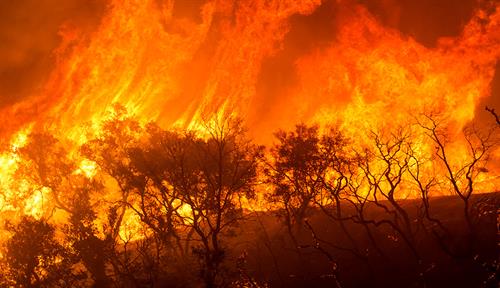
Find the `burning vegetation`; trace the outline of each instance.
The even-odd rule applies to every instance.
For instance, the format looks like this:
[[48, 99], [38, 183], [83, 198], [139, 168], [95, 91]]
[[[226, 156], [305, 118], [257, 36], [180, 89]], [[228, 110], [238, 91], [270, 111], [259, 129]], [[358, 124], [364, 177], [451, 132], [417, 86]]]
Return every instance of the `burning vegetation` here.
[[[421, 7], [403, 0], [261, 0], [251, 1], [221, 0], [109, 0], [89, 1], [71, 0], [55, 12], [36, 3], [2, 4], [12, 19], [22, 19], [24, 9], [37, 7], [52, 19], [5, 28], [0, 22], [0, 36], [11, 40], [13, 48], [0, 46], [0, 107], [3, 124], [0, 133], [0, 287], [497, 287], [500, 278], [498, 214], [500, 210], [500, 123], [495, 107], [499, 107], [500, 2], [480, 0], [445, 6], [444, 11], [459, 23], [416, 24], [434, 1], [422, 1]], [[17, 29], [35, 30], [32, 23], [44, 23], [33, 48]], [[57, 37], [47, 32], [57, 28]]]

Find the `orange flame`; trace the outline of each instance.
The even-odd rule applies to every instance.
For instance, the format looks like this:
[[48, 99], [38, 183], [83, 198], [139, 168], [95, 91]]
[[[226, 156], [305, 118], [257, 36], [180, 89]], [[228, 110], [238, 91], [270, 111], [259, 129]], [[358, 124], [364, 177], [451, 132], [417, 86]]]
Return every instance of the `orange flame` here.
[[[494, 12], [478, 11], [458, 37], [441, 39], [434, 48], [427, 47], [391, 28], [385, 27], [364, 7], [348, 0], [337, 0], [339, 18], [331, 28], [332, 39], [324, 46], [315, 48], [294, 60], [293, 72], [296, 76], [294, 83], [278, 91], [273, 99], [266, 99], [258, 92], [259, 78], [263, 64], [281, 51], [290, 28], [291, 17], [309, 15], [322, 5], [322, 0], [229, 1], [223, 0], [209, 1], [201, 7], [199, 21], [173, 16], [175, 1], [139, 0], [113, 0], [98, 29], [89, 36], [74, 27], [62, 27], [60, 33], [63, 40], [60, 47], [54, 52], [58, 60], [42, 92], [34, 95], [12, 107], [3, 108], [4, 134], [10, 139], [12, 148], [0, 156], [0, 184], [7, 189], [18, 159], [15, 148], [22, 146], [28, 130], [41, 128], [57, 131], [80, 145], [84, 140], [83, 125], [88, 122], [94, 127], [107, 116], [107, 112], [114, 103], [121, 103], [132, 114], [144, 121], [156, 121], [164, 127], [178, 126], [196, 128], [201, 119], [211, 119], [229, 114], [238, 115], [247, 121], [251, 133], [258, 141], [269, 143], [273, 132], [279, 128], [288, 128], [299, 122], [340, 123], [347, 134], [359, 136], [357, 131], [390, 128], [396, 123], [404, 123], [417, 114], [428, 111], [439, 111], [448, 117], [452, 134], [461, 130], [473, 118], [476, 105], [483, 98], [489, 96], [496, 63], [500, 57], [500, 6]], [[82, 158], [76, 172], [91, 178], [96, 174], [96, 164]], [[38, 213], [44, 191], [30, 201], [31, 213]]]

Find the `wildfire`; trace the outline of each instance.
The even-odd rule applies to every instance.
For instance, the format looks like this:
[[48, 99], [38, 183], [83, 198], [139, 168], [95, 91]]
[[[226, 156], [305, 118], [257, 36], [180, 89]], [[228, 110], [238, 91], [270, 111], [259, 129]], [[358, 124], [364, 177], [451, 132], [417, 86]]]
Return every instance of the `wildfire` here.
[[[298, 83], [278, 92], [277, 100], [267, 102], [257, 93], [259, 72], [264, 62], [282, 51], [280, 45], [290, 29], [289, 18], [294, 15], [310, 15], [321, 5], [321, 1], [257, 1], [245, 4], [228, 1], [211, 1], [201, 7], [201, 22], [176, 18], [172, 15], [174, 4], [170, 1], [112, 1], [98, 30], [91, 35], [85, 35], [75, 27], [61, 29], [62, 45], [56, 52], [58, 64], [47, 83], [43, 92], [7, 111], [6, 115], [17, 115], [21, 126], [33, 121], [39, 126], [50, 126], [70, 132], [83, 123], [102, 120], [111, 104], [118, 102], [125, 106], [130, 113], [148, 121], [155, 120], [166, 126], [176, 123], [191, 126], [203, 118], [210, 118], [213, 113], [235, 113], [247, 119], [256, 137], [265, 140], [270, 138], [257, 131], [273, 131], [303, 121], [327, 122], [338, 118], [348, 126], [352, 126], [354, 122], [363, 121], [377, 127], [386, 117], [379, 116], [390, 112], [393, 120], [399, 120], [410, 112], [434, 109], [447, 112], [458, 129], [474, 117], [475, 103], [489, 95], [490, 83], [499, 54], [499, 11], [491, 14], [479, 10], [459, 37], [440, 40], [436, 48], [428, 48], [393, 29], [385, 27], [363, 7], [351, 1], [339, 1], [338, 23], [331, 28], [332, 40], [325, 48], [312, 50], [294, 61]], [[261, 105], [265, 105], [269, 115], [263, 119], [258, 113]], [[30, 114], [35, 104], [38, 108], [35, 116]]]
[[[34, 215], [40, 214], [47, 188], [33, 189], [24, 179], [12, 188], [18, 162], [22, 161], [17, 151], [25, 145], [30, 131], [48, 129], [67, 136], [69, 142], [81, 144], [84, 140], [81, 130], [84, 125], [97, 129], [114, 103], [119, 103], [142, 122], [155, 121], [164, 127], [183, 127], [202, 131], [201, 120], [219, 119], [231, 115], [243, 118], [254, 138], [260, 143], [270, 143], [272, 132], [280, 128], [289, 128], [299, 122], [327, 124], [337, 123], [348, 136], [367, 142], [367, 135], [360, 135], [359, 131], [395, 129], [395, 123], [407, 123], [420, 113], [434, 111], [444, 114], [452, 140], [473, 117], [475, 108], [481, 99], [489, 96], [496, 63], [500, 57], [500, 6], [494, 12], [479, 10], [458, 37], [440, 39], [435, 47], [428, 47], [394, 29], [384, 26], [365, 7], [350, 0], [336, 1], [338, 18], [332, 27], [326, 27], [331, 35], [327, 45], [309, 50], [294, 59], [291, 67], [277, 67], [277, 74], [291, 68], [295, 82], [283, 88], [272, 90], [275, 95], [269, 95], [262, 86], [274, 85], [258, 79], [266, 61], [287, 53], [284, 42], [291, 29], [290, 18], [311, 16], [322, 4], [321, 0], [255, 1], [209, 1], [200, 7], [199, 20], [174, 17], [174, 1], [134, 0], [113, 0], [98, 29], [89, 35], [75, 27], [62, 27], [60, 33], [63, 42], [55, 52], [57, 63], [42, 91], [11, 107], [3, 108], [4, 136], [11, 139], [9, 148], [0, 157], [0, 184], [5, 195], [0, 201], [3, 210], [6, 201], [17, 194], [16, 190], [29, 191], [24, 212]], [[81, 157], [74, 173], [92, 179], [98, 172], [97, 163]], [[138, 219], [125, 216], [126, 229], [133, 230]], [[432, 151], [432, 145], [422, 142], [418, 146], [421, 153]], [[484, 189], [499, 188], [490, 182]], [[181, 207], [182, 213], [189, 213], [189, 207]], [[492, 179], [483, 174], [482, 179], [487, 182]], [[121, 236], [126, 238], [128, 232], [123, 231]]]

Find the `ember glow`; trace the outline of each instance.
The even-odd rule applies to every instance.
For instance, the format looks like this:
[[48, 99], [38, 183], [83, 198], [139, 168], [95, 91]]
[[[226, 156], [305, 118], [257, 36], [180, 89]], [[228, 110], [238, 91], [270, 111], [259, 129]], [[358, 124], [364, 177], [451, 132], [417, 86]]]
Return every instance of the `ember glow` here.
[[[500, 49], [500, 3], [496, 1], [475, 1], [469, 8], [453, 2], [450, 17], [461, 17], [455, 33], [436, 34], [434, 41], [424, 41], [434, 32], [416, 33], [406, 31], [402, 19], [412, 8], [408, 1], [304, 0], [259, 0], [253, 1], [219, 0], [109, 0], [89, 2], [101, 8], [87, 14], [57, 23], [57, 32], [50, 36], [59, 39], [50, 52], [51, 63], [33, 87], [23, 88], [22, 97], [13, 98], [8, 89], [0, 89], [5, 99], [0, 107], [2, 146], [0, 157], [0, 222], [17, 221], [24, 215], [50, 220], [58, 225], [71, 221], [75, 202], [88, 200], [95, 211], [96, 235], [102, 239], [121, 239], [121, 244], [147, 239], [161, 229], [146, 220], [149, 207], [139, 206], [145, 200], [133, 193], [140, 186], [153, 195], [157, 189], [177, 195], [176, 185], [151, 175], [140, 164], [164, 140], [158, 130], [189, 131], [203, 139], [210, 139], [212, 128], [228, 119], [240, 119], [253, 142], [271, 147], [278, 142], [274, 134], [277, 130], [292, 131], [297, 124], [318, 125], [320, 135], [326, 135], [332, 126], [348, 138], [349, 156], [370, 158], [349, 172], [366, 180], [350, 183], [343, 188], [359, 186], [357, 192], [367, 198], [378, 189], [383, 193], [393, 187], [393, 179], [400, 187], [395, 199], [420, 199], [423, 187], [414, 184], [415, 180], [428, 181], [433, 196], [454, 195], [455, 187], [468, 187], [468, 178], [474, 176], [474, 194], [500, 191], [500, 155], [498, 129], [483, 107], [487, 103], [500, 110], [498, 84]], [[237, 195], [245, 211], [265, 211], [282, 208], [279, 203], [266, 200], [275, 186], [285, 185], [259, 175], [254, 195]], [[196, 224], [196, 200], [180, 198], [171, 200], [155, 199], [166, 206], [155, 212], [176, 215], [180, 235], [191, 235], [187, 228]], [[464, 133], [476, 129], [488, 132], [488, 155], [474, 159], [480, 153], [472, 148], [485, 143]], [[22, 56], [0, 47], [1, 58], [14, 66]], [[327, 172], [322, 180], [340, 186], [349, 178], [337, 178], [336, 170]], [[259, 157], [272, 159], [272, 149], [267, 149]], [[398, 162], [402, 176], [387, 166]], [[88, 190], [94, 193], [81, 199], [74, 196]], [[0, 26], [1, 34], [14, 35], [6, 27]], [[50, 43], [43, 34], [39, 45]], [[128, 157], [136, 149], [146, 152]], [[446, 184], [436, 174], [453, 181]], [[25, 83], [34, 83], [26, 72]], [[441, 139], [447, 150], [439, 150], [440, 144]], [[204, 281], [216, 281], [205, 274]]]

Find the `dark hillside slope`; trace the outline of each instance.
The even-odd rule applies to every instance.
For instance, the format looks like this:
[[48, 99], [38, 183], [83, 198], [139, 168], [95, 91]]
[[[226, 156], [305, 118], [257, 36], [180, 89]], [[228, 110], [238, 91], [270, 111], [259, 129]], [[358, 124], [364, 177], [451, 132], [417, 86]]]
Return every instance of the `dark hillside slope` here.
[[[402, 205], [412, 218], [417, 232], [415, 236], [415, 247], [419, 255], [418, 259], [389, 225], [361, 225], [348, 221], [344, 221], [344, 231], [338, 221], [334, 221], [319, 210], [314, 210], [309, 216], [310, 227], [301, 227], [297, 233], [298, 248], [293, 243], [286, 230], [272, 212], [264, 212], [252, 213], [235, 232], [234, 236], [226, 238], [226, 244], [232, 248], [233, 252], [227, 261], [246, 254], [243, 273], [258, 283], [267, 283], [272, 287], [334, 287], [339, 284], [343, 287], [497, 287], [499, 247], [497, 214], [500, 208], [500, 192], [473, 196], [472, 202], [478, 217], [475, 234], [470, 251], [465, 248], [468, 235], [463, 215], [463, 203], [457, 197], [437, 197], [431, 200], [431, 213], [448, 229], [448, 234], [433, 232], [439, 230], [428, 223], [424, 225], [417, 220], [417, 208], [420, 202], [413, 200], [402, 201]], [[369, 207], [367, 214], [374, 219], [383, 219], [388, 216], [377, 207]], [[346, 206], [344, 214], [352, 212]]]

